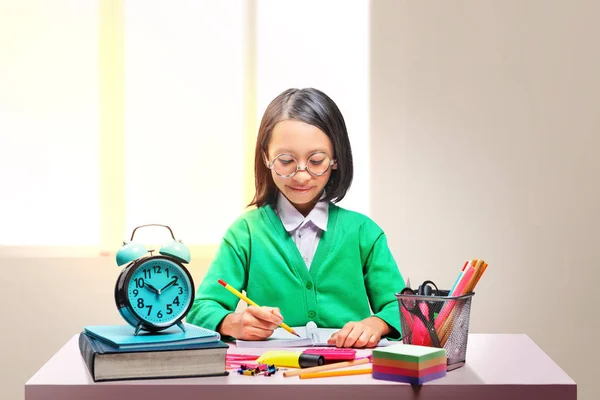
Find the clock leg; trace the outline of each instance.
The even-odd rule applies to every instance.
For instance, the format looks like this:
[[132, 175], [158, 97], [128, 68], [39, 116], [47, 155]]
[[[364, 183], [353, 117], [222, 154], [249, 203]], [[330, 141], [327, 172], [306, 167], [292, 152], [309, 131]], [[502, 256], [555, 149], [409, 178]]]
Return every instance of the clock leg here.
[[138, 333], [141, 329], [143, 325], [141, 322], [136, 328], [135, 333], [134, 331], [134, 336], [137, 336]]
[[184, 333], [186, 331], [185, 327], [182, 322], [183, 321], [179, 321], [178, 320], [177, 325]]

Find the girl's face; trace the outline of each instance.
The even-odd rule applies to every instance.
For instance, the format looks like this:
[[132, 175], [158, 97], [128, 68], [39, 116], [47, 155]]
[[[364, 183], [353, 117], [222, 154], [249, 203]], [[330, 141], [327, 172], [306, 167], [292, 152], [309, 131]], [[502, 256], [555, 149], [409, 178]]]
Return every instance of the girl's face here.
[[[317, 127], [298, 120], [284, 120], [277, 123], [273, 129], [268, 148], [267, 160], [264, 162], [273, 161], [279, 154], [287, 154], [293, 156], [297, 161], [300, 168], [307, 166], [308, 157], [317, 152], [323, 152], [333, 159], [333, 146], [327, 135]], [[272, 168], [271, 172], [274, 182], [277, 187], [295, 207], [298, 211], [305, 216], [310, 212], [320, 196], [331, 175], [331, 170], [337, 168], [337, 164], [333, 164], [327, 172], [320, 176], [314, 176], [305, 170], [298, 170], [295, 175], [289, 178], [280, 177]]]

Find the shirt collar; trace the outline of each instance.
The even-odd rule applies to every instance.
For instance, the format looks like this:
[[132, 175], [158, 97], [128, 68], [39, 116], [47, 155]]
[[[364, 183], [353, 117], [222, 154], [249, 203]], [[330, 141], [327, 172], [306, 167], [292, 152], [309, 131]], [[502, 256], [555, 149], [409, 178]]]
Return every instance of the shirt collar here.
[[328, 206], [328, 202], [322, 200], [326, 194], [323, 193], [315, 206], [305, 218], [291, 203], [281, 192], [278, 195], [278, 199], [276, 209], [277, 213], [281, 220], [287, 232], [292, 232], [293, 231], [305, 223], [311, 222], [321, 230], [326, 231], [327, 229], [329, 207]]

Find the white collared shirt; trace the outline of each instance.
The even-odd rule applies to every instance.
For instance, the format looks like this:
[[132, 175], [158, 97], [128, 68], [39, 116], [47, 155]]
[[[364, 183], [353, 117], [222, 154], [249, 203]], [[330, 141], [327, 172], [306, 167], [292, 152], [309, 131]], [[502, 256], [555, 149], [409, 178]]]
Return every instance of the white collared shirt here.
[[327, 230], [329, 204], [325, 201], [319, 201], [305, 218], [282, 193], [279, 193], [276, 211], [282, 222], [287, 232], [289, 233], [297, 247], [309, 270], [321, 236], [321, 232]]

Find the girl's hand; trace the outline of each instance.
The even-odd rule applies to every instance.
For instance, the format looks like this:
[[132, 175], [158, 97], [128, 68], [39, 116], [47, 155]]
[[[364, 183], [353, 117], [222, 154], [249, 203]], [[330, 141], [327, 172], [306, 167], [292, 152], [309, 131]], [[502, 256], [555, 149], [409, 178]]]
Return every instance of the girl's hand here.
[[328, 341], [328, 344], [338, 347], [353, 347], [360, 348], [365, 347], [369, 348], [376, 347], [382, 336], [387, 335], [390, 331], [390, 329], [386, 322], [379, 318], [373, 316], [357, 322], [349, 322], [339, 331], [333, 334]]
[[224, 318], [218, 330], [222, 335], [231, 336], [237, 339], [246, 340], [262, 340], [267, 338], [272, 335], [273, 331], [282, 323], [283, 318], [278, 308], [266, 307], [249, 306], [243, 312], [229, 314]]

